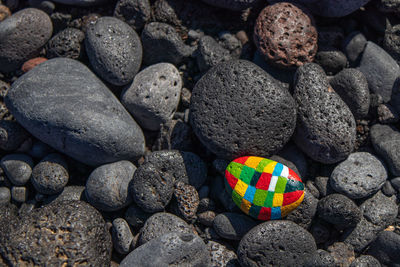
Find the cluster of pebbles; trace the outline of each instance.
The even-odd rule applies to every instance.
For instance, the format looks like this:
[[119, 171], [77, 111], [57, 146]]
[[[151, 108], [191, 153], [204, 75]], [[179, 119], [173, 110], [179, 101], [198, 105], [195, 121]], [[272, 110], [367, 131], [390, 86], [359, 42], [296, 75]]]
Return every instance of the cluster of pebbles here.
[[[51, 0], [0, 0], [0, 266], [11, 266], [329, 266], [400, 266], [400, 261], [400, 79], [400, 0]], [[265, 221], [255, 219], [242, 212], [225, 189], [224, 175], [229, 162], [244, 156], [257, 156], [280, 162], [295, 172], [304, 182], [304, 199], [298, 208], [282, 219]]]

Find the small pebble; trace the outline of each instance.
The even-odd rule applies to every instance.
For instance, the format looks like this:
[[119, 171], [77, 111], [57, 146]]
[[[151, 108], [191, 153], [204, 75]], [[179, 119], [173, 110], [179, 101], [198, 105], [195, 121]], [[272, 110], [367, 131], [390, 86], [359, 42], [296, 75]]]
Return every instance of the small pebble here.
[[153, 131], [158, 131], [162, 124], [169, 122], [172, 118], [178, 106], [182, 87], [182, 80], [178, 70], [175, 66], [169, 63], [158, 63], [143, 70], [136, 75], [131, 85], [121, 93], [121, 101], [137, 122], [145, 129]]
[[321, 199], [318, 203], [318, 213], [321, 218], [330, 223], [336, 226], [341, 229], [350, 227], [354, 227], [360, 222], [362, 215], [360, 210], [356, 204], [349, 198], [343, 195], [339, 194], [332, 194]]
[[34, 164], [32, 158], [24, 154], [8, 154], [1, 159], [1, 167], [4, 171], [8, 178], [14, 185], [21, 186], [26, 184], [29, 180], [31, 178], [32, 170]]
[[120, 218], [117, 218], [113, 220], [112, 225], [112, 239], [115, 250], [119, 253], [125, 255], [123, 254], [128, 254], [130, 251], [131, 245], [134, 239], [133, 235], [130, 229], [128, 224], [124, 219]]
[[397, 192], [393, 187], [391, 182], [390, 181], [386, 181], [382, 188], [382, 192], [388, 197], [390, 197], [397, 193]]
[[220, 267], [235, 267], [239, 265], [235, 251], [220, 243], [214, 241], [210, 241], [207, 243], [207, 247], [211, 255], [211, 266]]
[[365, 117], [368, 113], [370, 105], [370, 96], [368, 84], [367, 80], [362, 72], [356, 69], [350, 68], [343, 70], [334, 76], [329, 82], [332, 87], [335, 91], [347, 105], [350, 109], [354, 115], [355, 119], [361, 119]]
[[44, 194], [52, 195], [61, 192], [68, 182], [69, 176], [67, 164], [63, 157], [59, 154], [54, 153], [49, 155], [44, 158], [33, 168], [32, 172], [32, 176], [31, 180], [33, 185], [38, 192]]
[[176, 183], [173, 195], [176, 202], [176, 206], [177, 214], [181, 217], [183, 217], [186, 221], [190, 221], [194, 219], [196, 215], [200, 200], [199, 201], [199, 196], [197, 190], [193, 186], [185, 184], [181, 182]]
[[331, 255], [334, 259], [336, 265], [338, 266], [349, 267], [352, 261], [354, 261], [355, 257], [354, 251], [351, 245], [341, 242], [337, 242], [327, 248], [327, 250]]
[[130, 191], [136, 204], [146, 212], [149, 213], [153, 213], [161, 211], [168, 205], [172, 197], [174, 190], [174, 177], [169, 174], [169, 173], [156, 168], [153, 164], [148, 162], [149, 163], [142, 164], [136, 171], [130, 184]]
[[124, 161], [126, 160], [103, 165], [97, 168], [92, 172], [87, 180], [86, 185], [85, 193], [89, 203], [100, 210], [107, 211], [117, 211], [129, 205], [133, 200], [129, 191], [129, 187], [133, 179], [136, 172], [136, 166], [129, 161]]
[[328, 75], [334, 75], [345, 68], [347, 63], [347, 59], [343, 52], [332, 47], [320, 47], [319, 50], [316, 55], [315, 58], [314, 62], [320, 65]]
[[343, 40], [342, 47], [343, 51], [345, 52], [350, 63], [354, 66], [357, 64], [360, 59], [363, 52], [367, 43], [367, 40], [364, 35], [360, 32], [356, 31], [351, 33]]
[[27, 61], [22, 65], [21, 70], [25, 73], [31, 70], [37, 66], [38, 65], [46, 61], [47, 61], [47, 59], [42, 57], [37, 57], [39, 58], [34, 58]]
[[399, 121], [400, 117], [399, 114], [394, 107], [388, 104], [380, 104], [377, 109], [378, 119], [380, 123], [385, 124], [395, 123]]
[[390, 181], [392, 185], [395, 190], [400, 191], [400, 177], [397, 177], [390, 180]]
[[206, 211], [197, 214], [197, 219], [199, 222], [200, 223], [206, 226], [210, 226], [209, 227], [213, 226], [213, 222], [215, 218], [218, 215], [213, 211]]
[[134, 228], [136, 229], [140, 229], [144, 224], [148, 218], [152, 215], [151, 213], [147, 213], [145, 212], [134, 203], [132, 203], [128, 208], [125, 213], [124, 217], [127, 222]]
[[116, 5], [114, 11], [114, 17], [115, 17], [125, 22], [132, 27], [135, 31], [142, 29], [147, 22], [150, 18], [151, 12], [151, 8], [149, 0], [119, 0]]
[[11, 188], [11, 197], [13, 201], [20, 203], [26, 202], [28, 198], [28, 191], [26, 187], [22, 186], [15, 186]]
[[198, 45], [197, 57], [197, 64], [201, 72], [202, 71], [206, 71], [222, 62], [228, 61], [228, 60], [232, 59], [228, 50], [222, 47], [215, 39], [210, 36], [206, 35], [201, 38]]
[[400, 248], [400, 235], [390, 231], [382, 231], [378, 236], [371, 244], [367, 252], [369, 254], [376, 258], [381, 263], [388, 266], [397, 266], [400, 261], [399, 246]]
[[9, 188], [7, 187], [0, 187], [0, 205], [4, 205], [5, 204], [10, 203], [11, 197], [11, 192]]
[[162, 62], [167, 62], [176, 65], [180, 64], [183, 60], [191, 55], [193, 51], [190, 47], [185, 45], [180, 37], [174, 27], [164, 23], [154, 22], [146, 24], [142, 32], [141, 38], [143, 46], [143, 63], [146, 65], [151, 65]]
[[10, 10], [7, 6], [3, 5], [0, 4], [0, 22], [11, 16], [11, 12]]
[[304, 267], [319, 267], [334, 266], [335, 262], [335, 261], [332, 255], [328, 252], [324, 250], [320, 249], [317, 250], [317, 251], [313, 253], [310, 257], [305, 260]]
[[247, 216], [242, 214], [232, 213], [222, 213], [217, 215], [213, 221], [213, 227], [217, 234], [223, 238], [230, 240], [241, 240], [244, 235], [251, 229], [257, 225], [257, 223]]
[[138, 241], [138, 245], [142, 245], [153, 239], [157, 238], [165, 234], [172, 232], [176, 232], [186, 234], [192, 233], [191, 227], [182, 219], [172, 214], [163, 212], [161, 213], [156, 213], [149, 218], [144, 225], [140, 230], [140, 235]]
[[73, 28], [66, 28], [51, 38], [47, 44], [47, 57], [50, 58], [61, 57], [65, 57], [73, 59], [79, 59], [82, 57], [84, 50], [83, 46], [83, 42], [85, 38], [85, 34], [81, 30]]
[[305, 9], [289, 3], [278, 3], [266, 7], [262, 10], [257, 19], [254, 30], [254, 41], [258, 49], [267, 61], [282, 68], [291, 68], [299, 66], [312, 61], [317, 51], [317, 37], [318, 35], [312, 15]]

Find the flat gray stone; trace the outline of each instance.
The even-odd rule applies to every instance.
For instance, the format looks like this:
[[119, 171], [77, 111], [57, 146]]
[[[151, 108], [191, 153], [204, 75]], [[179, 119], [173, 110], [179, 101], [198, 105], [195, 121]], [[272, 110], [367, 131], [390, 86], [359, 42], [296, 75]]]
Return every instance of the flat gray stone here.
[[44, 62], [21, 77], [14, 83], [6, 97], [6, 105], [20, 124], [39, 140], [83, 163], [94, 166], [125, 159], [138, 159], [144, 152], [145, 140], [141, 129], [108, 88], [84, 65], [78, 61], [65, 58], [57, 58]]

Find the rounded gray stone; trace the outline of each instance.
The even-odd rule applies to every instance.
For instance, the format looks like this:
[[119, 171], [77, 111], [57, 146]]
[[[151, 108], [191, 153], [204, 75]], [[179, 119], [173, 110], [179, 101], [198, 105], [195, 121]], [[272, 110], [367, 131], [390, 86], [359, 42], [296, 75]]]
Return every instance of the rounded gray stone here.
[[4, 171], [8, 179], [15, 185], [21, 186], [27, 183], [31, 177], [33, 165], [34, 165], [32, 158], [27, 155], [23, 154], [11, 154], [4, 156], [1, 160], [1, 167]]
[[258, 224], [248, 216], [243, 214], [231, 213], [222, 213], [217, 215], [213, 221], [213, 227], [219, 236], [226, 239], [233, 240], [239, 240], [251, 229]]
[[82, 57], [83, 51], [83, 42], [85, 38], [85, 33], [78, 29], [74, 28], [66, 28], [51, 38], [47, 44], [47, 58], [63, 57], [67, 57], [73, 59], [78, 59]]
[[128, 224], [124, 219], [120, 218], [117, 218], [113, 220], [112, 225], [112, 237], [113, 245], [116, 251], [121, 254], [128, 254], [130, 251], [131, 245], [134, 239], [133, 235], [130, 229]]
[[18, 149], [25, 140], [29, 137], [29, 133], [17, 122], [15, 121], [1, 120], [0, 123], [0, 148], [7, 151], [12, 151]]
[[13, 85], [5, 100], [7, 106], [19, 123], [33, 135], [40, 140], [58, 150], [83, 163], [96, 166], [107, 163], [125, 159], [138, 159], [144, 152], [145, 142], [142, 130], [123, 107], [115, 96], [87, 67], [78, 61], [65, 58], [55, 58], [42, 63], [18, 79]]
[[14, 71], [21, 67], [24, 62], [39, 55], [40, 50], [51, 37], [53, 30], [51, 19], [46, 13], [38, 9], [32, 8], [26, 8], [15, 13], [5, 20], [0, 23], [0, 72], [9, 72]]
[[352, 113], [346, 104], [330, 86], [327, 78], [322, 68], [318, 65], [314, 63], [307, 63], [297, 69], [294, 84], [294, 97], [298, 105], [297, 110], [297, 124], [294, 136], [294, 140], [297, 146], [306, 154], [314, 160], [326, 164], [331, 164], [343, 160], [353, 151], [356, 137], [356, 125], [354, 117]]
[[333, 75], [337, 73], [346, 67], [347, 61], [347, 59], [343, 52], [333, 47], [320, 47], [319, 50], [315, 56], [315, 58], [314, 62], [320, 65], [328, 75]]
[[12, 200], [19, 203], [23, 203], [27, 201], [28, 197], [28, 191], [26, 187], [24, 186], [13, 186], [11, 189], [11, 196]]
[[366, 197], [371, 195], [378, 191], [384, 184], [387, 178], [387, 173], [382, 161], [375, 156], [367, 152], [357, 152], [351, 154], [347, 159], [335, 167], [330, 177], [330, 184], [334, 190], [347, 196], [352, 199], [357, 199]]
[[374, 196], [366, 200], [364, 203], [360, 205], [360, 209], [365, 219], [370, 222], [377, 226], [381, 227], [382, 230], [388, 226], [394, 223], [398, 214], [398, 206], [397, 208], [395, 197], [387, 197], [379, 190]]
[[0, 205], [3, 205], [9, 203], [11, 199], [11, 192], [9, 188], [7, 187], [0, 187]]
[[177, 215], [181, 217], [187, 221], [191, 221], [196, 219], [196, 213], [198, 209], [199, 203], [200, 202], [198, 193], [196, 189], [191, 185], [185, 184], [182, 182], [177, 182], [175, 185], [173, 202], [171, 206], [172, 210], [174, 210]]
[[114, 12], [114, 17], [115, 17], [125, 22], [129, 25], [135, 30], [139, 30], [143, 28], [146, 23], [150, 18], [151, 12], [151, 8], [149, 0], [119, 0], [116, 5]]
[[89, 26], [86, 31], [85, 48], [91, 65], [96, 73], [103, 79], [112, 84], [120, 86], [127, 84], [132, 80], [140, 68], [142, 60], [142, 45], [139, 37], [133, 28], [124, 22], [114, 17], [101, 17]]
[[208, 169], [206, 163], [197, 155], [191, 152], [180, 151], [174, 150], [162, 150], [160, 151], [156, 151], [146, 156], [145, 161], [154, 165], [158, 170], [162, 170], [167, 173], [171, 175], [174, 179], [175, 183], [179, 181], [194, 186], [197, 190], [202, 186], [207, 178], [207, 173]]
[[68, 182], [69, 178], [68, 167], [64, 157], [59, 154], [54, 153], [49, 155], [44, 158], [33, 168], [31, 181], [34, 187], [39, 193], [51, 195], [61, 192]]
[[305, 195], [303, 200], [299, 206], [286, 217], [286, 219], [294, 222], [298, 225], [306, 229], [309, 229], [313, 221], [313, 219], [317, 211], [318, 199], [313, 196], [307, 187], [305, 190]]
[[339, 194], [331, 194], [321, 199], [318, 203], [318, 213], [321, 218], [330, 223], [342, 229], [350, 227], [354, 227], [360, 222], [362, 215], [361, 211], [355, 203], [349, 198], [343, 195]]
[[335, 261], [333, 257], [330, 253], [324, 250], [320, 249], [318, 249], [314, 254], [305, 260], [303, 267], [318, 267], [335, 266]]
[[143, 63], [146, 65], [151, 65], [162, 62], [167, 62], [176, 65], [180, 64], [183, 60], [191, 55], [193, 51], [191, 47], [185, 45], [181, 38], [174, 27], [165, 23], [156, 22], [153, 22], [146, 24], [143, 30], [141, 36], [143, 47]]
[[371, 244], [367, 252], [378, 260], [383, 264], [387, 266], [398, 266], [400, 261], [399, 246], [400, 248], [400, 235], [394, 232], [386, 231], [382, 231], [378, 236]]
[[172, 232], [176, 232], [184, 234], [193, 233], [191, 227], [182, 219], [172, 214], [164, 212], [156, 213], [149, 218], [144, 225], [140, 230], [139, 234], [138, 245], [142, 245], [153, 239], [158, 238], [165, 234]]
[[162, 124], [164, 124], [171, 120], [178, 106], [182, 87], [182, 80], [178, 70], [175, 66], [169, 63], [158, 63], [143, 70], [136, 75], [131, 85], [121, 93], [121, 102], [132, 115], [139, 124], [145, 129], [155, 131], [159, 130]]
[[347, 105], [350, 109], [354, 115], [355, 119], [361, 119], [365, 117], [368, 113], [370, 104], [370, 96], [368, 84], [367, 80], [363, 74], [363, 73], [356, 69], [350, 68], [343, 70], [334, 76], [329, 82], [332, 87], [335, 91]]
[[242, 267], [259, 266], [302, 266], [306, 258], [311, 256], [317, 249], [313, 236], [303, 228], [290, 221], [278, 220], [261, 223], [250, 231], [241, 239], [237, 252], [239, 262]]
[[396, 176], [400, 175], [400, 135], [399, 131], [392, 127], [388, 125], [375, 124], [371, 127], [370, 134], [371, 138], [371, 142], [374, 148], [378, 155], [384, 159], [387, 164], [389, 170], [392, 174]]
[[169, 233], [154, 239], [139, 247], [133, 251], [121, 262], [120, 267], [131, 267], [154, 266], [185, 266], [189, 267], [202, 266], [210, 266], [210, 255], [205, 244], [201, 238], [192, 233]]
[[151, 163], [146, 163], [141, 165], [135, 173], [131, 184], [130, 185], [130, 191], [136, 204], [146, 212], [151, 213], [162, 211], [169, 203], [172, 197], [174, 189], [174, 177], [167, 172], [158, 169]]
[[396, 61], [382, 48], [376, 44], [370, 41], [368, 41], [364, 51], [361, 57], [360, 64], [358, 68], [365, 76], [368, 82], [369, 88], [371, 92], [378, 94], [382, 96], [384, 103], [390, 101], [392, 94], [392, 90], [396, 80], [400, 74], [400, 68]]
[[85, 192], [88, 202], [95, 207], [104, 211], [117, 211], [129, 205], [133, 200], [129, 192], [129, 187], [137, 167], [130, 162], [126, 160], [103, 165], [95, 169], [90, 175], [86, 183], [86, 187]]
[[367, 43], [367, 40], [364, 35], [360, 32], [356, 31], [349, 34], [343, 41], [342, 46], [342, 50], [345, 52], [350, 63], [354, 65], [358, 62], [364, 50]]
[[[235, 60], [222, 63], [211, 69], [198, 81], [193, 89], [190, 108], [190, 122], [197, 137], [207, 148], [219, 157], [230, 160], [240, 156], [247, 155], [268, 156], [280, 150], [287, 143], [293, 132], [295, 127], [296, 112], [295, 103], [289, 92], [278, 84], [276, 80], [256, 65], [246, 60]], [[279, 111], [279, 116], [274, 115]]]

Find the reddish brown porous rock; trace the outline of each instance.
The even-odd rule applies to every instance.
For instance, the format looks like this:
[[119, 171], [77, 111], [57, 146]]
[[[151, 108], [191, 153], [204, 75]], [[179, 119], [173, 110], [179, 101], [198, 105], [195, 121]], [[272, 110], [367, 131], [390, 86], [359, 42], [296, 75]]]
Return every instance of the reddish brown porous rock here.
[[21, 68], [21, 70], [25, 73], [31, 70], [38, 65], [46, 61], [47, 61], [47, 59], [42, 57], [38, 57], [29, 60], [25, 62]]
[[3, 5], [0, 4], [0, 22], [4, 20], [10, 16], [11, 16], [11, 12], [7, 6]]
[[254, 31], [254, 41], [258, 49], [267, 61], [281, 68], [294, 68], [302, 65], [308, 62], [312, 62], [317, 51], [317, 41], [318, 35], [312, 15], [307, 10], [300, 6], [285, 2], [282, 2], [268, 6], [262, 10], [257, 19]]

